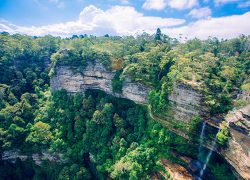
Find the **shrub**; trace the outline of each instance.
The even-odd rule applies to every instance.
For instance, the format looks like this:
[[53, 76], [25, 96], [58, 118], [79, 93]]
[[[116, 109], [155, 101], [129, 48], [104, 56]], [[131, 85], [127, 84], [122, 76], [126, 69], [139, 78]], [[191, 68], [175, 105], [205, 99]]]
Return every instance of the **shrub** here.
[[112, 88], [113, 92], [121, 93], [122, 91], [122, 86], [123, 82], [120, 77], [120, 76], [122, 72], [122, 70], [118, 70], [120, 71], [116, 71], [116, 73], [112, 81]]
[[220, 124], [220, 129], [216, 136], [217, 140], [217, 141], [220, 145], [225, 146], [228, 141], [230, 136], [228, 128], [226, 122], [222, 122], [221, 126]]

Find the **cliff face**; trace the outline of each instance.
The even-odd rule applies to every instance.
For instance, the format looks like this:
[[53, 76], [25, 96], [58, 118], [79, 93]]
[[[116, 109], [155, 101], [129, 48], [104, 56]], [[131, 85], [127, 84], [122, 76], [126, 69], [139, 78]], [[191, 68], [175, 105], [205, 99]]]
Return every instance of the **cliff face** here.
[[229, 129], [231, 137], [228, 144], [228, 148], [225, 149], [220, 152], [225, 158], [235, 169], [240, 176], [245, 179], [250, 179], [250, 104], [245, 107], [238, 110], [235, 110], [228, 113], [225, 119], [229, 126]]
[[172, 110], [174, 119], [178, 121], [179, 120], [184, 122], [187, 123], [191, 120], [192, 117], [196, 116], [201, 115], [205, 112], [202, 103], [203, 95], [199, 91], [192, 88], [191, 86], [180, 83], [178, 83], [173, 85], [173, 89], [170, 95], [169, 94], [169, 99], [173, 107]]
[[[245, 94], [243, 98], [249, 103], [248, 105], [240, 109], [231, 111], [226, 115], [224, 119], [227, 123], [229, 128], [230, 136], [227, 148], [217, 148], [216, 151], [224, 157], [227, 161], [235, 170], [238, 174], [240, 178], [246, 179], [250, 179], [250, 108], [249, 94]], [[173, 105], [172, 111], [174, 112], [173, 116], [177, 121], [181, 121], [189, 124], [191, 117], [198, 115], [205, 116], [207, 115], [207, 111], [202, 102], [203, 98], [202, 94], [198, 91], [187, 85], [181, 84], [176, 84], [173, 86], [173, 90], [169, 97], [169, 99]], [[207, 121], [207, 125], [212, 125], [218, 128], [218, 122], [215, 122], [216, 119], [211, 117]]]
[[[51, 86], [52, 90], [57, 90], [64, 89], [70, 93], [83, 92], [88, 89], [98, 89], [116, 97], [129, 99], [139, 104], [148, 104], [148, 95], [150, 88], [138, 82], [133, 82], [128, 78], [123, 81], [122, 93], [116, 93], [112, 91], [112, 80], [115, 75], [115, 71], [108, 71], [100, 62], [88, 62], [85, 68], [82, 72], [76, 71], [70, 67], [64, 66], [56, 67], [55, 75], [51, 79]], [[250, 113], [249, 110], [249, 105], [247, 109], [230, 112], [226, 119], [230, 126], [230, 131], [231, 137], [228, 148], [217, 151], [232, 165], [239, 175], [245, 179], [250, 179], [250, 155], [249, 122]], [[198, 115], [203, 116], [206, 114], [206, 109], [203, 105], [203, 96], [201, 92], [192, 88], [191, 86], [180, 83], [176, 83], [173, 87], [172, 93], [168, 96], [171, 104], [171, 110], [173, 118], [176, 122], [180, 121], [181, 123], [188, 124], [193, 117]]]
[[58, 162], [63, 162], [62, 155], [60, 154], [52, 154], [48, 152], [37, 153], [29, 154], [23, 154], [19, 151], [21, 150], [13, 150], [9, 151], [4, 151], [2, 154], [2, 160], [13, 162], [15, 162], [18, 158], [22, 161], [25, 161], [29, 159], [33, 160], [35, 164], [40, 166], [41, 165], [43, 161]]
[[[57, 90], [64, 89], [70, 93], [83, 92], [88, 89], [98, 89], [116, 97], [129, 99], [139, 104], [147, 104], [148, 100], [148, 96], [150, 88], [142, 84], [137, 82], [133, 82], [127, 77], [123, 82], [122, 93], [117, 93], [113, 92], [112, 87], [112, 80], [115, 75], [115, 71], [110, 71], [105, 68], [101, 63], [95, 62], [88, 62], [84, 70], [81, 72], [74, 71], [74, 70], [67, 66], [62, 66], [56, 67], [55, 75], [51, 79], [51, 86], [52, 90]], [[203, 112], [201, 110], [202, 94], [188, 86], [183, 84], [178, 83], [173, 86], [173, 90], [169, 97], [169, 99], [174, 108], [172, 108], [173, 116], [176, 120], [184, 121], [187, 123], [194, 116], [199, 115]]]
[[[168, 174], [169, 173], [172, 180], [192, 180], [196, 179], [191, 175], [193, 174], [190, 174], [186, 168], [178, 164], [174, 163], [171, 162], [166, 159], [164, 159], [162, 160], [161, 161], [162, 166], [167, 170]], [[170, 178], [166, 177], [164, 178], [168, 179]], [[164, 176], [164, 173], [161, 174]]]
[[95, 62], [89, 62], [83, 72], [74, 72], [70, 67], [62, 66], [56, 68], [56, 73], [51, 79], [51, 88], [54, 90], [64, 89], [68, 92], [73, 93], [79, 92], [83, 92], [88, 89], [98, 89], [116, 97], [128, 99], [140, 104], [147, 104], [148, 100], [147, 99], [148, 94], [150, 89], [142, 84], [140, 83], [133, 82], [127, 77], [123, 82], [122, 93], [117, 93], [113, 92], [112, 87], [112, 80], [115, 76], [115, 72], [107, 70], [101, 63]]

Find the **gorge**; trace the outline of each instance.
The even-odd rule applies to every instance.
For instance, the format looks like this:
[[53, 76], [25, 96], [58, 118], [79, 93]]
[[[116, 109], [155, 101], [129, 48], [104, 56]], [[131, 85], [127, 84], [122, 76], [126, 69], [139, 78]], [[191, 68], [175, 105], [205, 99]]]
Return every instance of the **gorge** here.
[[0, 155], [0, 179], [58, 179], [62, 180], [71, 179], [77, 180], [84, 179], [170, 179], [185, 180], [189, 179], [220, 180], [250, 179], [249, 146], [250, 118], [250, 90], [249, 37], [245, 36], [226, 40], [219, 40], [215, 38], [204, 40], [195, 39], [181, 42], [162, 34], [156, 40], [153, 35], [147, 35], [143, 34], [137, 37], [106, 36], [102, 37], [86, 36], [67, 38], [48, 36], [40, 37], [3, 33], [0, 37]]
[[[109, 70], [97, 60], [97, 61], [88, 62], [83, 72], [76, 72], [72, 67], [62, 66], [56, 67], [55, 73], [52, 77], [50, 82], [52, 90], [55, 91], [62, 89], [66, 90], [69, 93], [76, 93], [78, 92], [83, 93], [88, 89], [98, 89], [116, 97], [129, 99], [139, 104], [148, 104], [148, 96], [150, 88], [138, 82], [133, 82], [128, 78], [123, 81], [122, 92], [120, 93], [113, 92], [112, 87], [112, 80], [115, 75], [115, 71], [111, 71]], [[205, 159], [205, 163], [200, 175], [202, 176], [213, 150], [222, 155], [239, 175], [242, 179], [250, 179], [250, 152], [249, 145], [250, 139], [249, 135], [250, 105], [247, 105], [245, 108], [235, 111], [230, 112], [224, 119], [229, 125], [229, 130], [232, 137], [230, 139], [228, 148], [215, 148], [216, 140], [209, 140], [205, 143], [204, 137], [205, 135], [206, 126], [211, 126], [220, 129], [218, 122], [204, 121], [201, 130], [199, 152], [201, 151], [201, 147], [204, 146], [211, 149], [210, 150]], [[198, 115], [205, 118], [207, 114], [206, 110], [202, 102], [203, 100], [203, 96], [201, 92], [193, 88], [189, 85], [180, 83], [176, 83], [173, 87], [172, 93], [168, 96], [171, 103], [172, 112], [171, 116], [163, 120], [167, 122], [169, 118], [173, 118], [175, 121], [189, 124], [192, 118]], [[243, 126], [239, 125], [239, 121]], [[211, 136], [216, 136], [216, 133]]]

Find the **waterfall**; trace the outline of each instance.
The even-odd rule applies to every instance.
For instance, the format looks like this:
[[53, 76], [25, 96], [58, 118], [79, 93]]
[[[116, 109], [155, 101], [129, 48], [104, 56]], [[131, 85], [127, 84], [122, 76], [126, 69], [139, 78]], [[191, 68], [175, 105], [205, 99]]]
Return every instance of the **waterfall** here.
[[[199, 173], [199, 179], [202, 179], [202, 177], [209, 161], [211, 157], [213, 151], [216, 144], [216, 139], [214, 139], [212, 143], [212, 147], [209, 151], [205, 159], [205, 160], [204, 164]], [[205, 134], [206, 122], [204, 121], [202, 125], [202, 129], [200, 135], [200, 142], [198, 156], [199, 160], [203, 159], [202, 158], [202, 150], [204, 139]]]
[[205, 162], [201, 170], [199, 176], [200, 174], [200, 178], [202, 178], [203, 175], [209, 161], [212, 154], [214, 148], [216, 144], [216, 139], [214, 139], [212, 143], [212, 149], [209, 150], [209, 152], [206, 157]]
[[200, 140], [199, 149], [198, 154], [199, 152], [198, 156], [199, 160], [201, 157], [202, 146], [204, 138], [204, 133], [206, 125], [206, 123], [207, 122], [203, 121], [202, 128], [200, 135]]

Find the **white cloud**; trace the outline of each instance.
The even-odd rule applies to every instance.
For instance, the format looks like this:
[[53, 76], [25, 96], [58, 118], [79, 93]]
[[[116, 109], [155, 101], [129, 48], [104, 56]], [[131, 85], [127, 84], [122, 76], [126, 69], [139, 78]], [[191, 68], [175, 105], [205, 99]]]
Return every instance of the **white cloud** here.
[[31, 35], [43, 35], [48, 34], [65, 36], [69, 36], [73, 34], [88, 34], [101, 35], [105, 34], [122, 35], [132, 35], [143, 31], [154, 32], [156, 28], [165, 28], [178, 25], [185, 23], [185, 20], [181, 19], [171, 18], [165, 18], [150, 16], [145, 16], [141, 13], [137, 12], [134, 7], [126, 6], [114, 6], [109, 9], [105, 11], [94, 6], [91, 5], [84, 8], [80, 14], [77, 21], [72, 21], [64, 23], [55, 24], [43, 26], [34, 26], [28, 27], [15, 25], [4, 22], [0, 23], [0, 31], [7, 31], [11, 33], [19, 33]]
[[14, 33], [14, 31], [11, 27], [11, 25], [6, 22], [0, 22], [0, 31], [3, 31], [1, 32], [6, 31], [4, 32]]
[[205, 8], [193, 9], [191, 10], [188, 15], [192, 17], [192, 18], [196, 18], [198, 19], [203, 18], [210, 17], [211, 13], [211, 9], [208, 7], [203, 7]]
[[149, 10], [162, 10], [166, 7], [170, 7], [171, 8], [180, 10], [185, 9], [189, 9], [198, 5], [199, 5], [198, 0], [146, 0], [143, 5], [143, 8]]
[[168, 0], [168, 6], [172, 8], [181, 10], [182, 9], [188, 9], [196, 6], [199, 5], [198, 0]]
[[225, 4], [229, 3], [233, 3], [238, 1], [240, 0], [214, 0], [214, 2], [216, 6]]
[[149, 10], [153, 9], [156, 10], [161, 10], [165, 8], [167, 4], [165, 0], [146, 0], [143, 5], [143, 8]]
[[250, 0], [248, 0], [248, 1], [240, 3], [238, 6], [240, 8], [246, 8], [250, 7]]
[[0, 31], [7, 31], [11, 33], [17, 33], [40, 36], [48, 34], [65, 37], [74, 34], [85, 34], [102, 35], [106, 34], [117, 35], [133, 35], [144, 31], [153, 34], [158, 27], [167, 35], [178, 38], [180, 33], [185, 37], [192, 38], [197, 37], [202, 39], [206, 39], [210, 36], [221, 38], [230, 38], [238, 36], [241, 34], [250, 35], [250, 25], [249, 21], [250, 17], [250, 12], [240, 15], [236, 15], [214, 18], [200, 19], [192, 23], [186, 24], [184, 19], [165, 18], [150, 16], [146, 16], [136, 11], [135, 8], [127, 6], [115, 6], [105, 11], [92, 5], [91, 6], [85, 7], [80, 14], [78, 20], [69, 22], [42, 26], [34, 26], [28, 27], [11, 24], [6, 21], [0, 20]]
[[214, 37], [223, 38], [225, 39], [228, 38], [236, 37], [242, 34], [249, 35], [250, 35], [250, 25], [249, 21], [250, 17], [250, 12], [240, 15], [235, 15], [216, 18], [212, 18], [199, 20], [191, 24], [190, 24], [176, 28], [168, 28], [162, 29], [162, 33], [163, 32], [173, 37], [174, 37], [178, 38], [179, 34], [181, 34], [185, 37], [191, 38], [195, 38], [196, 37], [202, 39], [206, 39], [210, 36]]

